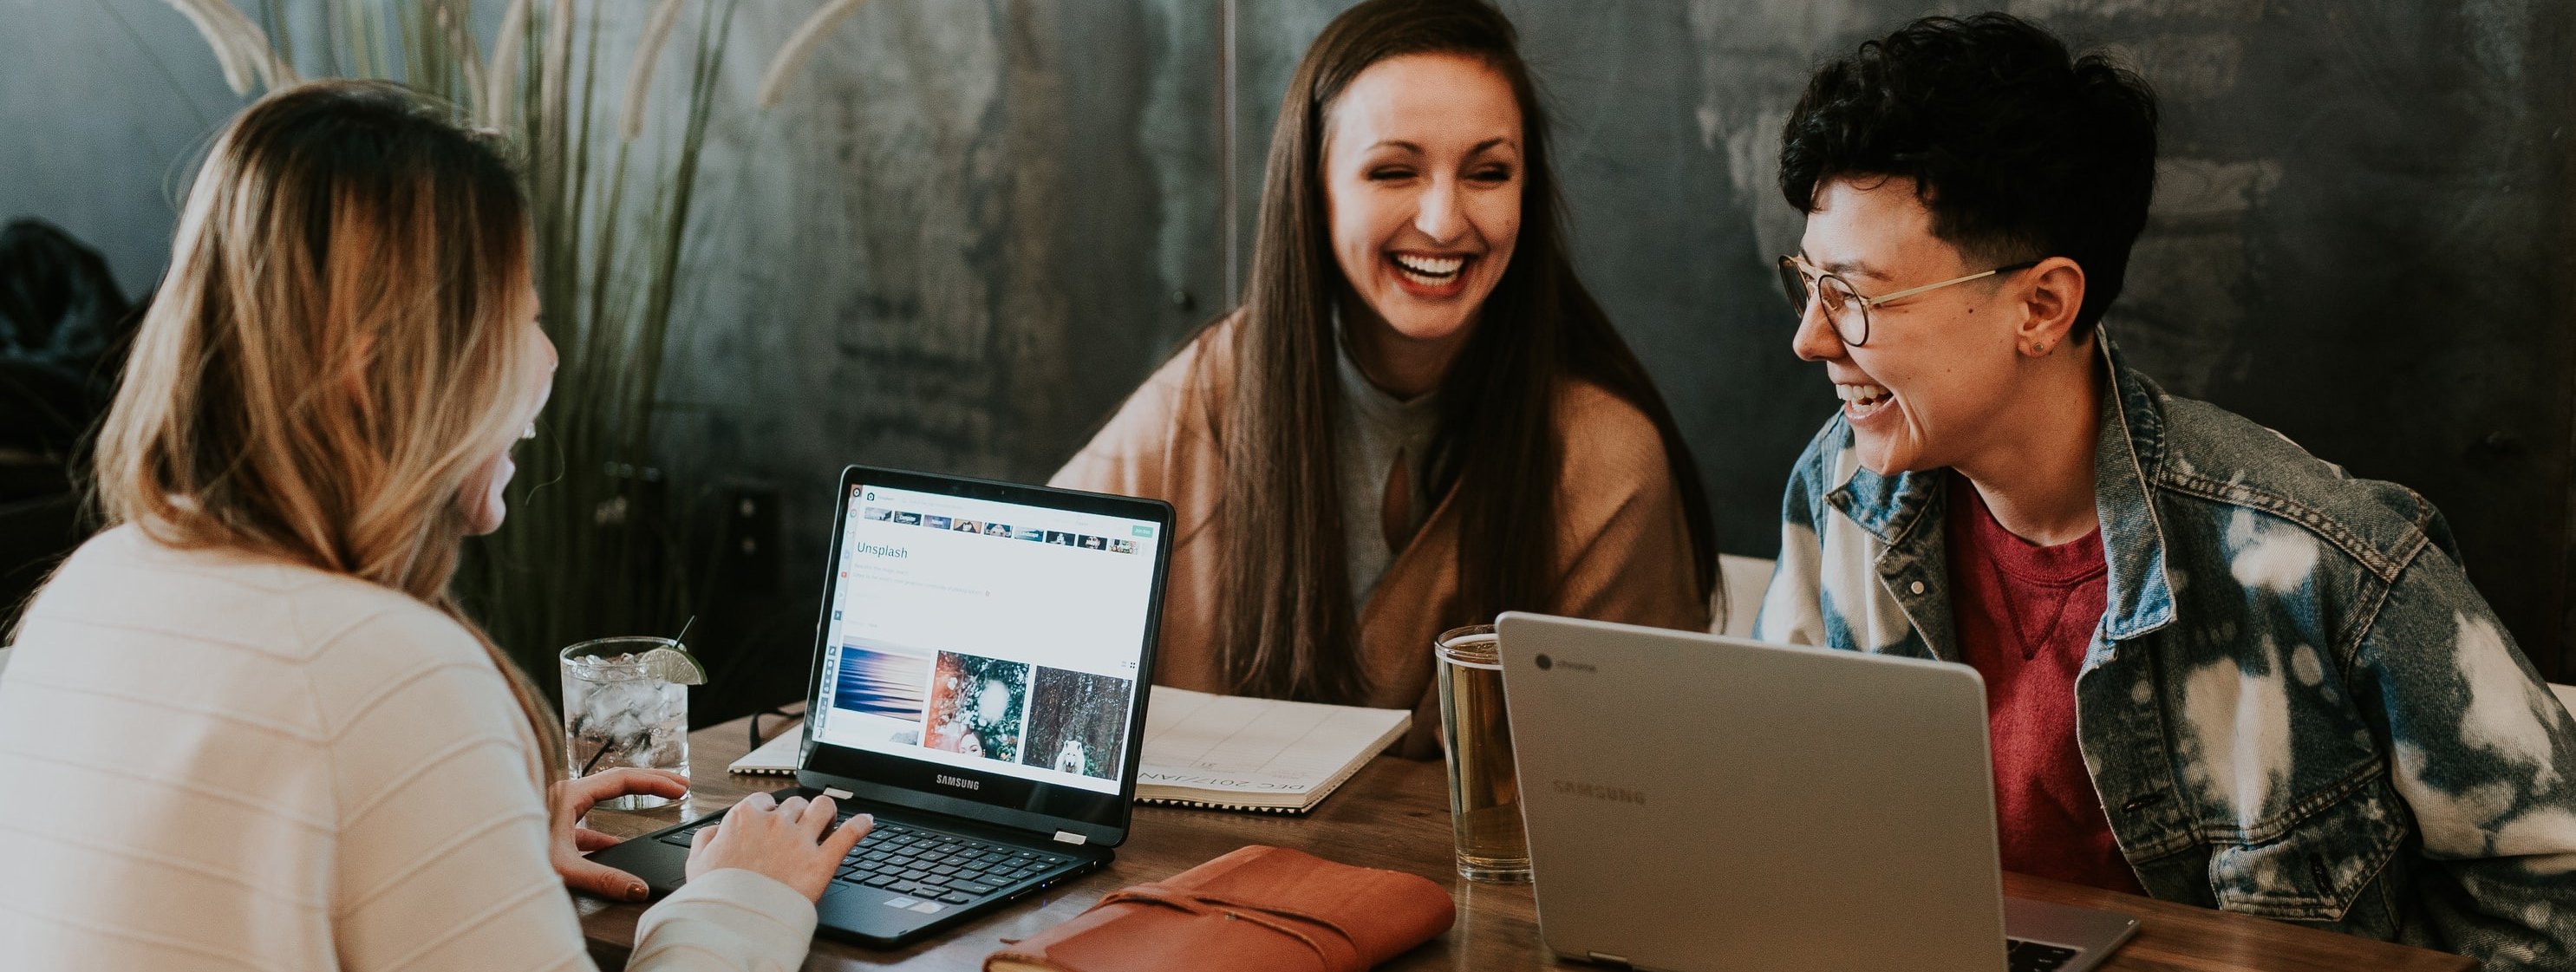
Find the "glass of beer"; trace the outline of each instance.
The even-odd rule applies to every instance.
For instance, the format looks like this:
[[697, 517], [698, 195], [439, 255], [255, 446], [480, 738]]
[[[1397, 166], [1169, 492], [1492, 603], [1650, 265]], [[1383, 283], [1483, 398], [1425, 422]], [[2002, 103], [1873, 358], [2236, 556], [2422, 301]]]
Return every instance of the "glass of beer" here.
[[1514, 883], [1529, 881], [1531, 870], [1503, 692], [1503, 677], [1495, 629], [1489, 624], [1452, 629], [1435, 639], [1444, 746], [1449, 780], [1458, 874], [1471, 881]]

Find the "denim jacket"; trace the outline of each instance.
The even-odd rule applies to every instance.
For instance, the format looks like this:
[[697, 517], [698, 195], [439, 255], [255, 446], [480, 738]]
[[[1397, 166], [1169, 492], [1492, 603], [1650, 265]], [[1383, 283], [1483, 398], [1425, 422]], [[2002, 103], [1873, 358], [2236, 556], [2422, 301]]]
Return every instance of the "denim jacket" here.
[[[2096, 442], [2096, 503], [2107, 564], [2106, 610], [2093, 633], [2076, 682], [2077, 743], [2119, 846], [2152, 896], [2466, 954], [2493, 968], [2576, 970], [2576, 725], [2465, 577], [2445, 522], [2425, 499], [2397, 484], [2353, 478], [2272, 431], [2205, 403], [2170, 396], [2124, 362], [2102, 338], [2109, 379]], [[1785, 492], [1781, 553], [1754, 631], [1763, 640], [1959, 661], [1945, 564], [1945, 474], [1878, 475], [1858, 466], [1851, 428], [1837, 415], [1809, 444]]]

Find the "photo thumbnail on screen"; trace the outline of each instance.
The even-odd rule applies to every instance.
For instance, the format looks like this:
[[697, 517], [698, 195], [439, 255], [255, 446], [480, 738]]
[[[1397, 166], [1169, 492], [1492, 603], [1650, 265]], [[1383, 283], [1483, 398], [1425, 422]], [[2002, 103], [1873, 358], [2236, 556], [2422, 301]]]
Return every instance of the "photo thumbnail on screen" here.
[[1026, 663], [943, 651], [937, 655], [937, 669], [931, 681], [925, 744], [931, 748], [1006, 762], [1017, 762], [1032, 666]]
[[852, 725], [870, 726], [866, 731], [882, 742], [900, 745], [920, 745], [932, 663], [931, 653], [892, 645], [852, 640], [841, 647], [831, 707], [873, 719], [893, 720], [893, 724], [863, 720]]
[[1022, 764], [1102, 779], [1116, 779], [1123, 764], [1123, 747], [1135, 682], [1112, 676], [1038, 667], [1021, 758]]

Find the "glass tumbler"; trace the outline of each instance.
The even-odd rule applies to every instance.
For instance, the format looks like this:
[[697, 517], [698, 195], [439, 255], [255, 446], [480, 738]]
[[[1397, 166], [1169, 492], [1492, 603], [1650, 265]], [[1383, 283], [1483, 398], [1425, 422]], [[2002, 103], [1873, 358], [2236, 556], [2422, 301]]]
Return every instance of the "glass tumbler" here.
[[1471, 881], [1514, 883], [1529, 881], [1531, 870], [1504, 697], [1503, 678], [1495, 629], [1489, 624], [1444, 631], [1434, 642], [1458, 874]]
[[[621, 766], [689, 772], [686, 684], [665, 680], [650, 673], [644, 655], [657, 648], [681, 648], [675, 640], [656, 637], [619, 637], [585, 641], [561, 651], [562, 698], [566, 729], [567, 764], [574, 778]], [[613, 810], [650, 809], [672, 802], [670, 798], [645, 794], [615, 797], [596, 806]]]

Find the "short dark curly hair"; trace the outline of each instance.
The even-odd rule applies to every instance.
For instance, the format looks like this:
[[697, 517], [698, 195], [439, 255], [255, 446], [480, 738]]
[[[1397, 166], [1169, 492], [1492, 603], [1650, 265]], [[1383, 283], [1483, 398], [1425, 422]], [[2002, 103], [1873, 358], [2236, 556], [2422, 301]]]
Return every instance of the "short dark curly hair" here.
[[2001, 13], [1919, 19], [1818, 69], [1784, 128], [1779, 185], [1789, 204], [1810, 213], [1818, 186], [1846, 177], [1911, 178], [1933, 217], [1932, 233], [1972, 256], [2004, 264], [2058, 255], [2082, 267], [2088, 286], [2072, 334], [2088, 335], [2121, 289], [2130, 248], [2144, 227], [2154, 184], [2158, 109], [2145, 80], [2096, 52], [2074, 59], [2061, 41], [2033, 23]]

